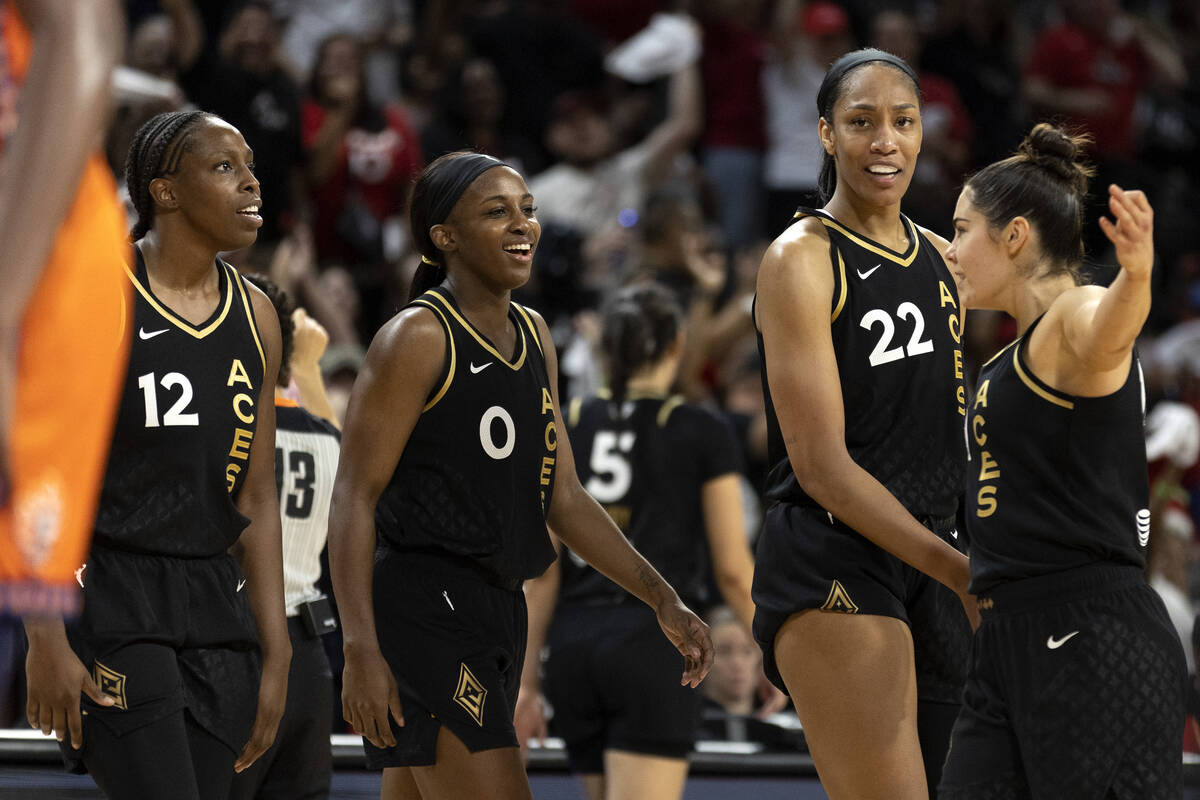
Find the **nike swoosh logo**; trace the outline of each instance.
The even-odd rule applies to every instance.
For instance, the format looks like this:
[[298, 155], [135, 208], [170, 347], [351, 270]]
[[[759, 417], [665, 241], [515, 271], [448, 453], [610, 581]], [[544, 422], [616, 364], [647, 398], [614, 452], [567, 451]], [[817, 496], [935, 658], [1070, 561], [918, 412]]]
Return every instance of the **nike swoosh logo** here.
[[1059, 648], [1069, 640], [1080, 632], [1077, 630], [1066, 635], [1059, 639], [1055, 639], [1052, 635], [1048, 637], [1046, 645], [1048, 649], [1054, 650]]
[[240, 581], [239, 582], [236, 588], [236, 591], [240, 592], [244, 586], [246, 582], [246, 580], [244, 579]]
[[866, 271], [856, 270], [857, 274], [861, 279], [865, 279], [869, 277], [874, 272], [882, 266], [881, 262], [874, 267]]
[[170, 329], [164, 329], [148, 332], [143, 328], [139, 328], [139, 338], [143, 340], [148, 340], [168, 331]]
[[480, 372], [486, 368], [492, 365], [493, 362], [487, 362], [477, 367], [474, 363], [470, 363], [469, 367], [472, 374], [476, 374]]

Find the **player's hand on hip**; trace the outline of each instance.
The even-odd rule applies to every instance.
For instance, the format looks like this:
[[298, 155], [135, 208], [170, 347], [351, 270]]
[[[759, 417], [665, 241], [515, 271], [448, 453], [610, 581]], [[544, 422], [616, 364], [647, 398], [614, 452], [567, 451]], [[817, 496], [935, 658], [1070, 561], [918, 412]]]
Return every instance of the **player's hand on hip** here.
[[1108, 206], [1116, 222], [1102, 216], [1099, 221], [1100, 226], [1107, 237], [1113, 244], [1118, 261], [1124, 271], [1134, 278], [1145, 278], [1150, 275], [1154, 258], [1153, 235], [1153, 211], [1144, 193], [1139, 190], [1124, 190], [1115, 184], [1108, 186]]
[[544, 702], [540, 691], [522, 686], [519, 690], [518, 697], [514, 711], [514, 726], [518, 740], [523, 763], [528, 764], [529, 740], [536, 740], [541, 746], [548, 734]]
[[714, 651], [708, 626], [677, 599], [674, 603], [664, 606], [658, 613], [658, 621], [664, 633], [684, 657], [685, 667], [680, 685], [687, 685], [693, 688], [697, 687], [707, 675], [713, 663]]
[[250, 736], [238, 758], [234, 766], [236, 772], [241, 772], [250, 766], [264, 753], [269, 749], [275, 738], [276, 732], [286, 706], [289, 660], [285, 658], [269, 659], [264, 662], [260, 682], [256, 717]]
[[40, 729], [46, 735], [53, 733], [60, 742], [67, 736], [73, 749], [81, 749], [83, 743], [81, 705], [81, 694], [85, 694], [99, 705], [113, 706], [115, 699], [103, 693], [86, 668], [69, 646], [61, 621], [57, 621], [58, 632], [38, 632], [33, 622], [25, 624], [29, 635], [29, 649], [26, 661], [27, 682], [28, 686], [26, 716], [31, 727]]
[[387, 662], [377, 648], [370, 652], [359, 652], [347, 650], [343, 678], [342, 704], [344, 719], [373, 745], [381, 749], [397, 746], [388, 719], [389, 712], [399, 727], [405, 724], [396, 680]]

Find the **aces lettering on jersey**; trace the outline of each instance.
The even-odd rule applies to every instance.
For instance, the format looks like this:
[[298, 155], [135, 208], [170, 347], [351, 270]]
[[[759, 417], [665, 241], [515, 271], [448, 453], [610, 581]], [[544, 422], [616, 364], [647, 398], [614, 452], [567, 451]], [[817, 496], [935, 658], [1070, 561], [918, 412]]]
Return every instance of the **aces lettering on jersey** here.
[[[984, 380], [978, 389], [973, 408], [973, 416], [970, 423], [971, 433], [980, 450], [980, 482], [993, 481], [1000, 477], [1000, 468], [998, 463], [985, 448], [988, 438], [985, 431], [986, 423], [982, 410], [986, 410], [990, 380]], [[998, 507], [997, 486], [992, 482], [980, 487], [977, 496], [976, 516], [986, 518], [994, 514]]]
[[231, 388], [237, 385], [244, 385], [249, 391], [241, 391], [235, 394], [232, 400], [232, 408], [237, 419], [248, 427], [235, 427], [232, 444], [228, 454], [231, 460], [226, 466], [227, 490], [232, 492], [236, 484], [236, 480], [249, 458], [251, 444], [253, 439], [255, 416], [254, 386], [242, 362], [236, 358], [232, 361], [226, 386]]
[[963, 352], [961, 344], [962, 332], [962, 325], [960, 313], [954, 295], [944, 281], [939, 281], [939, 306], [944, 309], [948, 304], [953, 310], [948, 314], [947, 320], [950, 334], [955, 344], [953, 353], [955, 377], [958, 382], [956, 389], [956, 399], [958, 414], [966, 416], [965, 387], [963, 383]]

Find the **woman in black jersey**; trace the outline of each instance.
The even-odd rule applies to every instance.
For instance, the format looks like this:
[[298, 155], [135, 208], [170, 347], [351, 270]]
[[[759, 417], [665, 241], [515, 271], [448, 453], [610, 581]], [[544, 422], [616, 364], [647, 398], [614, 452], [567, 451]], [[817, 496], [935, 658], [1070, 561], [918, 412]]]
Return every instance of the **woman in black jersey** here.
[[130, 359], [87, 563], [80, 571], [85, 611], [67, 631], [61, 619], [28, 621], [28, 718], [35, 727], [56, 730], [71, 768], [86, 768], [109, 798], [225, 798], [235, 770], [243, 770], [270, 746], [284, 706], [290, 647], [283, 611], [280, 522], [274, 475], [274, 416], [272, 396], [281, 350], [279, 326], [270, 301], [217, 256], [253, 244], [261, 221], [252, 154], [240, 133], [219, 117], [201, 112], [174, 112], [153, 117], [138, 131], [127, 158], [127, 183], [139, 218], [132, 232], [136, 261], [128, 272], [134, 287]]
[[1144, 432], [1144, 386], [1134, 344], [1150, 309], [1154, 214], [1143, 192], [1108, 186], [1108, 208], [1114, 219], [1101, 218], [1100, 227], [1114, 247], [1121, 271], [1107, 288], [1081, 284], [1082, 217], [1090, 171], [1077, 160], [1087, 140], [1039, 123], [1012, 157], [988, 166], [967, 181], [955, 208], [955, 239], [946, 255], [959, 277], [967, 307], [1005, 310], [1016, 319], [1019, 338], [982, 367], [968, 419], [972, 465], [968, 471], [966, 519], [971, 541], [971, 587], [983, 616], [939, 796], [951, 798], [1179, 798], [1182, 794], [1181, 733], [1184, 721], [1186, 670], [1182, 647], [1161, 601], [1143, 578], [1150, 523]]
[[[748, 627], [754, 614], [750, 591], [753, 568], [744, 525], [737, 444], [727, 424], [712, 412], [670, 394], [684, 353], [682, 313], [670, 291], [654, 283], [619, 289], [604, 310], [600, 345], [608, 368], [609, 390], [598, 397], [572, 399], [566, 419], [581, 482], [621, 528], [629, 540], [679, 592], [689, 606], [704, 609], [720, 601], [708, 596], [707, 579], [710, 567], [723, 596]], [[550, 644], [544, 690], [553, 710], [557, 734], [565, 739], [571, 769], [580, 774], [592, 800], [643, 796], [666, 799], [681, 797], [699, 721], [701, 697], [677, 682], [669, 644], [662, 640], [652, 612], [565, 547], [556, 563], [540, 578], [527, 584], [531, 631], [518, 709], [518, 732], [529, 726], [539, 735], [540, 656], [543, 642]]]
[[527, 281], [540, 232], [532, 197], [520, 175], [494, 157], [462, 152], [441, 157], [428, 166], [415, 186], [411, 205], [412, 233], [425, 263], [414, 279], [411, 304], [376, 334], [350, 400], [330, 517], [330, 561], [344, 632], [343, 714], [365, 738], [369, 766], [384, 769], [383, 798], [530, 798], [512, 721], [527, 634], [522, 581], [540, 575], [555, 558], [546, 523], [576, 552], [656, 610], [660, 627], [684, 657], [683, 684], [698, 685], [712, 661], [708, 630], [656, 571], [632, 547], [579, 482], [559, 412], [556, 357], [547, 326], [539, 315], [510, 301], [510, 292]]
[[921, 144], [920, 92], [915, 73], [904, 61], [880, 51], [860, 49], [833, 63], [818, 92], [819, 135], [826, 154], [820, 180], [824, 209], [800, 209], [797, 220], [770, 246], [759, 271], [754, 315], [763, 359], [771, 463], [766, 492], [769, 505], [757, 546], [754, 583], [755, 637], [763, 649], [766, 674], [792, 696], [823, 786], [831, 798], [926, 798], [946, 747], [969, 649], [967, 559], [956, 547], [955, 514], [964, 466], [961, 325], [954, 281], [940, 255], [947, 243], [899, 213]]

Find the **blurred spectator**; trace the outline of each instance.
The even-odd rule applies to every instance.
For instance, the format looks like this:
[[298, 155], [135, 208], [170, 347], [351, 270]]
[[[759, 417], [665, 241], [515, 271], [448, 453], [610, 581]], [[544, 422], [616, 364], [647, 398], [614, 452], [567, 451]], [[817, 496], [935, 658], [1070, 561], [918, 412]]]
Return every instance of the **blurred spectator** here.
[[367, 95], [374, 104], [383, 105], [396, 100], [399, 95], [399, 48], [412, 37], [412, 1], [406, 0], [275, 0], [275, 10], [287, 20], [282, 39], [283, 51], [293, 73], [303, 80], [310, 77], [322, 42], [333, 33], [352, 35], [364, 44], [364, 71], [367, 76]]
[[662, 182], [676, 157], [693, 142], [701, 127], [701, 89], [699, 71], [695, 63], [687, 63], [670, 76], [667, 115], [645, 138], [626, 150], [616, 151], [616, 133], [604, 98], [598, 93], [566, 93], [555, 101], [553, 119], [547, 131], [547, 147], [560, 162], [528, 180], [543, 223], [560, 223], [588, 237], [615, 227], [633, 225], [646, 193]]
[[1094, 138], [1093, 154], [1097, 165], [1084, 231], [1087, 248], [1093, 258], [1109, 248], [1094, 220], [1105, 211], [1108, 183], [1146, 189], [1154, 197], [1151, 178], [1143, 167], [1132, 160], [1135, 155], [1135, 106], [1141, 93], [1156, 80], [1174, 88], [1185, 84], [1187, 76], [1183, 61], [1172, 45], [1144, 20], [1122, 11], [1120, 0], [1060, 0], [1065, 21], [1042, 32], [1035, 44], [1025, 72], [1025, 90], [1037, 118], [1056, 118], [1088, 131]]
[[708, 619], [715, 652], [715, 657], [712, 669], [700, 688], [705, 698], [728, 714], [750, 716], [756, 711], [757, 695], [762, 669], [762, 653], [745, 625], [729, 606], [718, 606], [709, 612]]
[[[953, 237], [952, 219], [958, 188], [962, 183], [967, 164], [972, 128], [971, 122], [953, 84], [940, 76], [919, 70], [922, 100], [921, 115], [922, 138], [920, 154], [909, 190], [904, 199], [905, 212], [912, 217], [923, 220], [925, 225], [946, 238]], [[921, 64], [921, 43], [914, 18], [900, 11], [881, 11], [871, 19], [871, 45], [900, 57], [913, 66]]]
[[953, 83], [973, 124], [973, 139], [968, 156], [971, 167], [977, 168], [1012, 154], [1024, 133], [1019, 105], [1020, 70], [1016, 60], [1015, 28], [1017, 24], [1010, 3], [1005, 0], [964, 0], [939, 3], [939, 31], [922, 47], [920, 64], [923, 88], [927, 73], [934, 73]]
[[1153, 519], [1152, 538], [1156, 539], [1156, 546], [1152, 549], [1147, 567], [1148, 581], [1161, 598], [1183, 645], [1189, 673], [1194, 675], [1196, 668], [1194, 653], [1188, 645], [1192, 639], [1192, 628], [1196, 612], [1189, 595], [1188, 577], [1191, 564], [1194, 560], [1195, 527], [1186, 508], [1176, 503], [1170, 503]]
[[307, 174], [313, 211], [313, 229], [318, 261], [334, 260], [363, 267], [355, 274], [361, 288], [377, 289], [382, 280], [378, 267], [385, 262], [397, 262], [405, 248], [407, 227], [404, 222], [410, 185], [423, 166], [419, 139], [399, 105], [379, 106], [368, 98], [361, 42], [352, 35], [335, 34], [321, 42], [303, 106], [302, 136], [307, 159]]
[[505, 91], [495, 67], [488, 59], [476, 57], [466, 61], [447, 85], [439, 111], [426, 125], [422, 133], [422, 147], [426, 160], [430, 161], [446, 153], [467, 148], [501, 159], [523, 175], [531, 175], [546, 166], [542, 148], [528, 140], [505, 119], [506, 102]]
[[569, 0], [572, 14], [589, 27], [606, 44], [617, 44], [629, 38], [645, 27], [656, 12], [667, 11], [673, 3], [663, 0]]
[[762, 181], [763, 157], [766, 146], [765, 114], [762, 81], [766, 42], [757, 29], [762, 4], [760, 0], [700, 0], [697, 4], [703, 29], [704, 45], [701, 59], [704, 93], [703, 163], [709, 179], [715, 188], [719, 219], [725, 243], [731, 252], [762, 236], [763, 185]]
[[501, 7], [497, 13], [486, 13], [474, 16], [469, 27], [469, 40], [475, 52], [495, 64], [505, 90], [507, 121], [529, 141], [542, 144], [551, 120], [555, 100], [562, 92], [588, 90], [599, 86], [604, 78], [599, 41], [591, 31], [569, 12], [567, 0], [505, 0], [491, 5]]
[[820, 116], [814, 101], [828, 65], [853, 47], [848, 15], [838, 4], [822, 0], [806, 3], [800, 12], [800, 0], [779, 0], [776, 7], [771, 50], [764, 68], [763, 81], [768, 142], [764, 165], [764, 181], [766, 189], [766, 235], [773, 236], [791, 224], [796, 208], [802, 206], [816, 208], [822, 205], [816, 185], [824, 150], [815, 134]]
[[302, 191], [299, 88], [283, 67], [279, 52], [279, 30], [269, 5], [263, 0], [247, 0], [236, 8], [222, 31], [217, 53], [203, 58], [182, 76], [182, 83], [188, 95], [201, 109], [214, 112], [239, 129], [254, 152], [256, 176], [261, 183], [263, 224], [254, 251], [265, 253], [261, 266], [264, 270], [270, 250], [297, 221], [303, 208]]

